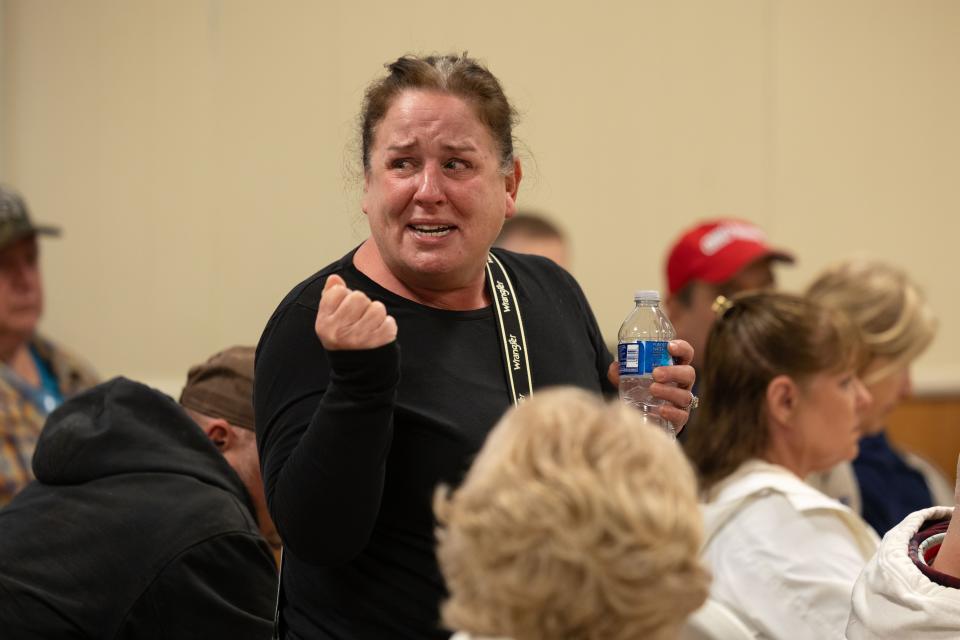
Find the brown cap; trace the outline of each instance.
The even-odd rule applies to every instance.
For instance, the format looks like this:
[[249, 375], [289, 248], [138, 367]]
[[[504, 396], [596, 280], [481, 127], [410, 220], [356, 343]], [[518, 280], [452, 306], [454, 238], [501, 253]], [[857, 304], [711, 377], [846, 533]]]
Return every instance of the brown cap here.
[[50, 235], [59, 235], [59, 228], [45, 225], [36, 225], [31, 220], [27, 206], [21, 195], [10, 188], [0, 185], [0, 248], [3, 248], [24, 237], [35, 234]]
[[188, 373], [188, 378], [179, 401], [182, 406], [211, 417], [224, 419], [236, 426], [254, 430], [253, 387], [255, 348], [246, 346], [233, 346], [211, 357], [205, 363], [192, 367]]

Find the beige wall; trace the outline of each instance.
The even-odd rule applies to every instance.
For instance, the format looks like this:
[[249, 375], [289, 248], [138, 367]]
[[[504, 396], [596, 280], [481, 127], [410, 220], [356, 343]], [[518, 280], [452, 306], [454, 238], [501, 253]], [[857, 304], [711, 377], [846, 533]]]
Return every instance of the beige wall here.
[[614, 336], [634, 289], [662, 285], [660, 266], [666, 244], [682, 228], [700, 217], [731, 213], [754, 220], [801, 257], [799, 265], [781, 273], [785, 286], [800, 288], [828, 261], [857, 251], [899, 262], [926, 286], [944, 328], [917, 371], [921, 386], [960, 386], [960, 297], [956, 296], [960, 114], [960, 4], [951, 0], [704, 0], [571, 4], [540, 0], [456, 4], [200, 0], [0, 0], [0, 177], [26, 193], [37, 219], [63, 224], [66, 235], [43, 246], [49, 301], [45, 329], [85, 354], [107, 375], [123, 373], [176, 390], [188, 365], [225, 344], [256, 341], [269, 314], [290, 286], [358, 243], [366, 235], [357, 204], [354, 121], [363, 89], [385, 62], [404, 52], [467, 50], [487, 61], [523, 114], [519, 130], [527, 171], [520, 203], [549, 211], [570, 230], [575, 242], [575, 269], [609, 338]]

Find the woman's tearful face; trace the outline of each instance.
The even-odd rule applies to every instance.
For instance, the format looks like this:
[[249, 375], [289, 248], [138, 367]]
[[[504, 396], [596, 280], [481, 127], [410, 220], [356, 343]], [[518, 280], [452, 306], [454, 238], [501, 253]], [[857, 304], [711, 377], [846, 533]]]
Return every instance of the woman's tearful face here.
[[520, 176], [519, 164], [515, 163], [506, 173], [501, 165], [499, 150], [487, 126], [479, 120], [473, 108], [461, 98], [445, 93], [410, 90], [399, 95], [376, 127], [369, 168], [365, 174], [363, 211], [367, 214], [372, 236], [386, 265], [401, 279], [441, 289], [461, 287], [482, 274], [487, 254], [504, 221], [515, 213], [515, 199]]

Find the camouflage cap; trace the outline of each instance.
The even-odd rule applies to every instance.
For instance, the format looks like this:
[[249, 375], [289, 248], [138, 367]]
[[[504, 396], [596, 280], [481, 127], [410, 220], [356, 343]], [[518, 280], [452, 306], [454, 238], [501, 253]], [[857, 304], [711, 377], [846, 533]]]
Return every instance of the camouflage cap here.
[[182, 406], [214, 418], [221, 418], [238, 427], [254, 430], [253, 388], [255, 348], [247, 346], [234, 346], [214, 355], [205, 362], [191, 368], [188, 373], [188, 378], [179, 401]]
[[56, 236], [60, 234], [60, 228], [44, 225], [36, 225], [30, 220], [29, 211], [23, 198], [19, 193], [0, 184], [0, 249], [4, 248], [17, 240], [27, 236], [36, 234]]

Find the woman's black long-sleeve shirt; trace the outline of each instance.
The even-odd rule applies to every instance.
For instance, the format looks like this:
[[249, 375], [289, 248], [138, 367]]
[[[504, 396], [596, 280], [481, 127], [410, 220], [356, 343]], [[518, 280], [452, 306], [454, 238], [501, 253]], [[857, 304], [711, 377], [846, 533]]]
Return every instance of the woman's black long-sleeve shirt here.
[[[353, 266], [353, 252], [293, 288], [270, 319], [258, 347], [255, 382], [257, 436], [269, 508], [285, 544], [284, 601], [281, 615], [289, 637], [363, 640], [448, 638], [439, 621], [439, 604], [446, 593], [434, 554], [433, 493], [439, 484], [458, 485], [492, 427], [511, 404], [493, 308], [454, 312], [427, 307], [395, 295], [373, 282]], [[611, 358], [584, 295], [572, 277], [547, 259], [496, 250], [515, 286], [523, 317], [534, 388], [565, 384], [608, 393], [613, 390], [606, 378]], [[398, 324], [398, 341], [373, 350], [325, 352], [314, 331], [318, 302], [327, 276], [337, 273], [349, 286], [383, 302]]]

